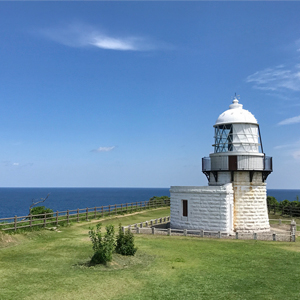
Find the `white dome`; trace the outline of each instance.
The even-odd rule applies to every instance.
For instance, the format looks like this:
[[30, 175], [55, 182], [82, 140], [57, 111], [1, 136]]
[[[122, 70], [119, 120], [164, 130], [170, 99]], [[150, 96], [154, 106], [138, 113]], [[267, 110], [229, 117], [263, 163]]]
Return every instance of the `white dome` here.
[[230, 105], [228, 110], [227, 110], [220, 115], [217, 120], [214, 126], [222, 124], [243, 123], [258, 124], [256, 119], [252, 113], [247, 110], [243, 109], [243, 105], [238, 103], [240, 102], [235, 98], [233, 101], [233, 104]]

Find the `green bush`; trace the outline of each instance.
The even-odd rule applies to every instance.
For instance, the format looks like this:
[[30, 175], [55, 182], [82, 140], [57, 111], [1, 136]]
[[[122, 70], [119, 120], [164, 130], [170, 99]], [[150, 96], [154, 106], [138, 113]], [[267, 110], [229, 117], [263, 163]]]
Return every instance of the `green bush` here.
[[47, 213], [47, 217], [52, 217], [53, 215], [53, 210], [49, 208], [47, 208], [44, 206], [35, 206], [37, 207], [33, 207], [30, 211], [30, 214], [33, 215], [33, 218], [42, 218], [45, 216], [34, 216], [37, 215], [43, 214]]
[[90, 228], [89, 235], [93, 245], [94, 254], [91, 259], [91, 263], [94, 264], [105, 264], [110, 261], [112, 260], [112, 254], [115, 248], [115, 244], [114, 227], [113, 225], [107, 225], [106, 228], [106, 232], [104, 236], [105, 237], [102, 237], [101, 230], [101, 223], [100, 223], [96, 225], [96, 230], [93, 229], [95, 228]]
[[136, 253], [137, 249], [134, 244], [134, 237], [132, 233], [129, 229], [124, 233], [122, 230], [121, 224], [119, 224], [119, 231], [116, 242], [116, 252], [122, 255], [128, 255], [126, 256], [132, 255], [132, 256]]
[[149, 199], [149, 204], [152, 205], [165, 205], [170, 202], [170, 197], [166, 196], [160, 196], [162, 197], [154, 196]]
[[267, 205], [273, 205], [271, 206], [275, 205], [278, 205], [279, 203], [275, 197], [271, 196], [267, 196]]

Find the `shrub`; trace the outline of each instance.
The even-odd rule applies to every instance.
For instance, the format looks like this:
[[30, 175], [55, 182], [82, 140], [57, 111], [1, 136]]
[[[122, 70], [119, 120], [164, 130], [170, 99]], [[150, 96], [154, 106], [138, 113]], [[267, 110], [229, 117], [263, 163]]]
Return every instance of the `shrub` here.
[[116, 252], [122, 255], [128, 255], [126, 256], [132, 255], [132, 256], [136, 253], [137, 249], [134, 244], [134, 237], [132, 233], [129, 229], [124, 233], [122, 230], [121, 224], [119, 224], [119, 231], [116, 242]]
[[37, 207], [33, 207], [30, 211], [30, 214], [33, 215], [33, 218], [43, 218], [43, 216], [34, 216], [37, 215], [43, 214], [47, 213], [47, 217], [52, 217], [53, 215], [53, 210], [49, 208], [47, 208], [44, 206], [35, 206]]
[[162, 197], [154, 196], [149, 199], [149, 204], [152, 205], [167, 205], [165, 204], [169, 203], [170, 197], [166, 196], [160, 196]]
[[107, 225], [106, 228], [106, 232], [104, 236], [105, 237], [102, 237], [101, 230], [101, 223], [100, 223], [96, 225], [96, 230], [93, 229], [95, 228], [90, 228], [89, 235], [93, 245], [94, 254], [91, 259], [91, 263], [96, 264], [105, 264], [110, 261], [112, 260], [112, 254], [115, 248], [114, 226], [112, 225]]
[[267, 196], [267, 204], [269, 205], [273, 205], [271, 206], [275, 205], [278, 205], [279, 203], [275, 197], [271, 196]]

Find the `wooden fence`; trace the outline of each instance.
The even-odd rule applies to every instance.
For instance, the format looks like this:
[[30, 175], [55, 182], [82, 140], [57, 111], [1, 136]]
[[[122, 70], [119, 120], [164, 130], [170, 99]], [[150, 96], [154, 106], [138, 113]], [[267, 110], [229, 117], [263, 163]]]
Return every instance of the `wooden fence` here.
[[[200, 230], [182, 229], [169, 228], [170, 216], [154, 219], [122, 227], [124, 233], [126, 228], [133, 232], [137, 234], [146, 234], [169, 235], [201, 237], [233, 239], [238, 239], [247, 240], [252, 239], [256, 240], [273, 241], [296, 242], [296, 224], [294, 220], [290, 220], [290, 231], [280, 233], [272, 232], [255, 232], [251, 233], [237, 232], [230, 234], [226, 233], [228, 232]], [[276, 220], [281, 226], [281, 220]], [[164, 225], [166, 226], [159, 226]]]
[[56, 226], [62, 223], [79, 222], [80, 220], [84, 220], [95, 219], [100, 217], [111, 216], [119, 214], [130, 213], [143, 210], [157, 208], [161, 207], [170, 206], [170, 200], [153, 200], [151, 201], [145, 201], [111, 205], [89, 208], [80, 209], [63, 211], [59, 211], [50, 213], [46, 213], [37, 215], [17, 216], [12, 217], [8, 218], [0, 218], [0, 230], [15, 230], [23, 228], [30, 228], [36, 226], [40, 226], [45, 227], [50, 224]]

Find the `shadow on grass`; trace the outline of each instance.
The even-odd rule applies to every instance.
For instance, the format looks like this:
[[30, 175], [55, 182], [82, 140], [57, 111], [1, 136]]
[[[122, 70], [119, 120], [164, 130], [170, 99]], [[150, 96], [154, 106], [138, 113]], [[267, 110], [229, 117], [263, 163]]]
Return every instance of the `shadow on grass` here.
[[139, 251], [133, 256], [125, 256], [115, 253], [113, 254], [113, 258], [111, 262], [107, 262], [106, 264], [96, 264], [91, 262], [90, 260], [78, 262], [78, 263], [73, 265], [72, 267], [81, 269], [84, 268], [98, 269], [100, 271], [109, 271], [120, 270], [135, 267], [141, 267], [143, 268], [149, 265], [155, 260], [155, 256], [152, 256], [147, 254], [140, 251]]

